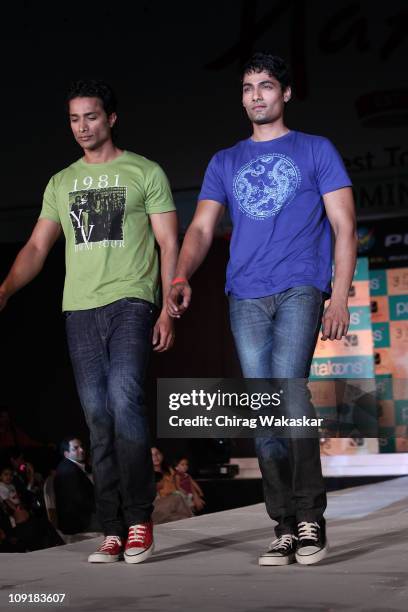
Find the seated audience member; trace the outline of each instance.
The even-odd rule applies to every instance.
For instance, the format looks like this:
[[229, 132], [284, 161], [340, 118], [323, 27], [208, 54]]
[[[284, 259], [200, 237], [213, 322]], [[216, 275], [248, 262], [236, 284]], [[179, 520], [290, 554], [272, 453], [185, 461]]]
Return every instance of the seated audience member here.
[[1, 469], [0, 475], [0, 498], [9, 509], [12, 513], [21, 504], [21, 500], [13, 483], [13, 471], [11, 466], [6, 466]]
[[79, 438], [72, 436], [64, 439], [61, 444], [61, 453], [64, 457], [57, 467], [54, 482], [55, 497], [58, 527], [62, 533], [69, 535], [84, 532], [101, 531], [100, 527], [95, 515], [95, 500], [94, 487], [91, 477], [86, 468], [85, 452]]
[[185, 457], [181, 457], [175, 462], [176, 481], [180, 489], [184, 492], [187, 497], [192, 510], [196, 513], [201, 511], [205, 504], [203, 491], [195, 480], [190, 475], [188, 472], [189, 468], [189, 460]]
[[15, 448], [9, 452], [10, 462], [13, 468], [13, 483], [22, 502], [31, 513], [45, 518], [46, 514], [43, 502], [43, 479], [41, 474], [35, 472], [33, 465], [27, 462], [21, 449]]
[[172, 493], [178, 492], [174, 469], [166, 462], [162, 453], [156, 446], [151, 448], [153, 466], [156, 480], [156, 484], [158, 493], [161, 497], [165, 497]]
[[[4, 539], [13, 546], [17, 548], [16, 552], [27, 551], [32, 551], [59, 545], [64, 543], [50, 523], [45, 517], [35, 516], [21, 501], [20, 497], [13, 484], [13, 469], [7, 466], [0, 470], [0, 479], [1, 519], [2, 519], [0, 529], [5, 538], [0, 538], [3, 542], [1, 549], [4, 549]], [[8, 521], [5, 520], [5, 514], [8, 518]]]
[[151, 450], [154, 470], [156, 479], [157, 495], [154, 504], [154, 509], [152, 519], [155, 524], [163, 523], [191, 517], [192, 513], [188, 503], [187, 498], [182, 490], [180, 489], [176, 479], [176, 473], [165, 461], [163, 455], [158, 448], [154, 447]]

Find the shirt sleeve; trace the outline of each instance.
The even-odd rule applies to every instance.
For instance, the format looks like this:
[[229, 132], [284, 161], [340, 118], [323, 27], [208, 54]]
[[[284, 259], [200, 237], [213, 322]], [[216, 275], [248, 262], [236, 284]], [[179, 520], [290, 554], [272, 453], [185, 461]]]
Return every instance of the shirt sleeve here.
[[213, 200], [225, 206], [228, 204], [228, 201], [223, 179], [223, 175], [221, 162], [219, 154], [213, 155], [213, 157], [207, 167], [198, 200]]
[[42, 207], [39, 219], [40, 218], [46, 218], [56, 222], [56, 223], [60, 223], [60, 217], [58, 211], [57, 201], [56, 197], [55, 180], [53, 176], [49, 182], [46, 188], [44, 193]]
[[339, 153], [332, 143], [327, 138], [321, 138], [314, 146], [315, 169], [317, 185], [321, 195], [331, 192], [344, 187], [353, 186], [346, 169], [343, 161]]
[[163, 170], [158, 164], [154, 164], [151, 171], [147, 174], [145, 182], [145, 208], [147, 214], [167, 212], [175, 210], [175, 207], [169, 182]]

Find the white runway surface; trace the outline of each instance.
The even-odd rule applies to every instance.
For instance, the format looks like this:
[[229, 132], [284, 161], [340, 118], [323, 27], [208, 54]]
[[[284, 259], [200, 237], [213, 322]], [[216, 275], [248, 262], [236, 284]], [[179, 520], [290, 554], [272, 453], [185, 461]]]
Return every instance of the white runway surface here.
[[[261, 504], [162, 525], [155, 528], [156, 552], [147, 562], [139, 565], [128, 565], [123, 562], [108, 564], [88, 564], [85, 559], [100, 541], [92, 540], [32, 553], [0, 555], [0, 610], [68, 610], [108, 612], [136, 611], [140, 612], [203, 611], [265, 612], [269, 611], [302, 612], [344, 612], [353, 611], [376, 612], [408, 611], [408, 476], [385, 482], [330, 493], [327, 513], [329, 538], [331, 549], [330, 556], [315, 566], [258, 567], [257, 555], [274, 538], [272, 524]], [[9, 595], [18, 593], [66, 593], [64, 604], [9, 604]]]

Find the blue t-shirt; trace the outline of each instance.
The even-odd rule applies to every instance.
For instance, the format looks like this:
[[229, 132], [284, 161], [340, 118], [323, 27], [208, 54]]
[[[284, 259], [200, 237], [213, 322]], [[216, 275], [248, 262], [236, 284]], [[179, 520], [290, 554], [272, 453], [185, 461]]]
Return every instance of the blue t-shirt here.
[[214, 200], [228, 207], [233, 224], [226, 284], [226, 291], [238, 298], [255, 298], [275, 294], [296, 286], [311, 285], [330, 294], [332, 252], [330, 224], [326, 215], [322, 196], [327, 193], [352, 184], [339, 154], [330, 141], [323, 137], [291, 131], [286, 134], [270, 141], [257, 142], [249, 139], [238, 142], [234, 147], [217, 152], [208, 165], [199, 198]]

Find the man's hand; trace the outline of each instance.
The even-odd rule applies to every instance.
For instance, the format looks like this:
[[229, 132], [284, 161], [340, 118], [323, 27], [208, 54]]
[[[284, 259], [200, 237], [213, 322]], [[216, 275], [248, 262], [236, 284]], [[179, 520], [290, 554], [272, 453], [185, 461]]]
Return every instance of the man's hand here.
[[339, 303], [332, 300], [324, 313], [322, 323], [322, 331], [323, 333], [321, 339], [324, 341], [328, 339], [333, 340], [339, 340], [348, 333], [349, 321], [349, 312], [347, 306], [344, 302]]
[[[179, 318], [185, 312], [189, 305], [191, 300], [192, 290], [188, 282], [187, 281], [183, 282], [179, 282], [171, 286], [169, 293], [167, 297], [167, 312], [169, 316], [175, 318]], [[183, 302], [179, 303], [181, 297]]]
[[1, 287], [0, 288], [0, 311], [4, 309], [6, 305], [8, 300], [8, 296], [5, 290]]
[[348, 186], [322, 195], [327, 215], [335, 237], [334, 259], [335, 259], [333, 288], [330, 303], [323, 316], [323, 331], [322, 340], [339, 340], [347, 334], [349, 323], [349, 313], [347, 307], [347, 301], [350, 287], [355, 269], [357, 248], [357, 241], [355, 211], [352, 189]]
[[169, 316], [167, 312], [163, 309], [154, 327], [153, 334], [153, 338], [152, 342], [154, 346], [153, 350], [157, 352], [163, 352], [169, 350], [173, 346], [175, 337], [174, 322]]
[[212, 200], [201, 200], [198, 204], [194, 217], [187, 231], [185, 236], [175, 272], [175, 277], [172, 282], [166, 298], [167, 311], [170, 317], [175, 318], [179, 318], [186, 310], [190, 304], [192, 291], [187, 279], [191, 277], [204, 260], [210, 248], [214, 235], [216, 227], [225, 212], [225, 207], [222, 203]]

